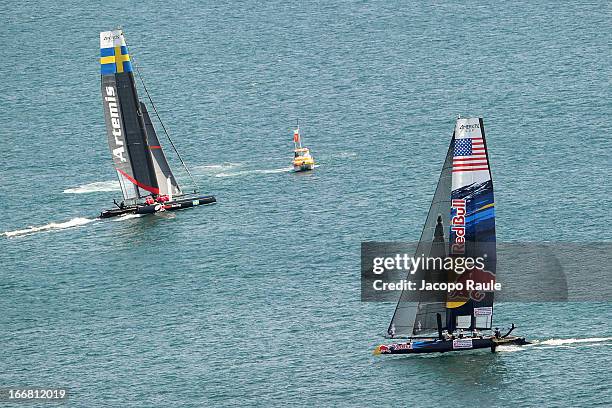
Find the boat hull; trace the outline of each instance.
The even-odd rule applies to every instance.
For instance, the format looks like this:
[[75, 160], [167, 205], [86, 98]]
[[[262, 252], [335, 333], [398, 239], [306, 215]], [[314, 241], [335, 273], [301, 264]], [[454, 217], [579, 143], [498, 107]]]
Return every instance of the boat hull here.
[[314, 169], [314, 164], [303, 164], [301, 165], [295, 165], [293, 166], [294, 172], [308, 171]]
[[164, 211], [171, 211], [193, 207], [201, 205], [211, 204], [216, 202], [216, 198], [213, 196], [196, 196], [194, 197], [184, 198], [170, 202], [164, 203], [162, 204], [158, 203], [151, 205], [144, 205], [128, 206], [121, 208], [115, 208], [102, 211], [99, 218], [109, 218], [127, 214], [151, 214]]
[[484, 336], [475, 338], [464, 338], [451, 340], [427, 339], [413, 339], [405, 343], [401, 343], [385, 345], [380, 345], [375, 349], [374, 354], [411, 354], [434, 353], [439, 353], [455, 351], [464, 351], [478, 349], [489, 349], [494, 352], [498, 346], [509, 345], [522, 345], [531, 344], [524, 339], [526, 338], [510, 336], [503, 338], [496, 338], [492, 336]]

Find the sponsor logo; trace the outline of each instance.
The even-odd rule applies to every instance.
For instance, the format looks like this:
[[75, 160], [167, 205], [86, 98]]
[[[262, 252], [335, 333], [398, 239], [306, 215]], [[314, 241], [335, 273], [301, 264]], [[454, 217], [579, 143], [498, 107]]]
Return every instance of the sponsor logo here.
[[199, 200], [193, 200], [192, 203], [193, 206], [195, 206], [199, 205]]
[[453, 349], [469, 349], [473, 348], [472, 341], [472, 339], [454, 339], [452, 345]]
[[474, 308], [474, 316], [491, 316], [492, 314], [492, 307], [481, 307], [477, 308]]
[[389, 347], [385, 345], [381, 345], [378, 347], [378, 351], [381, 353], [390, 353], [391, 351]]
[[465, 130], [469, 131], [477, 129], [480, 129], [479, 123], [474, 123], [476, 124], [463, 124], [460, 126], [460, 130]]
[[118, 104], [116, 98], [116, 89], [112, 86], [106, 86], [106, 97], [104, 98], [108, 105], [112, 129], [111, 132], [114, 137], [114, 142], [115, 148], [111, 147], [112, 152], [114, 157], [122, 162], [126, 162], [127, 160], [124, 155], [125, 153], [125, 149], [121, 126], [121, 119], [119, 113]]
[[393, 345], [393, 350], [411, 350], [412, 348], [412, 344], [410, 343], [405, 343], [401, 344], [397, 344]]
[[111, 31], [107, 33], [109, 34], [102, 37], [102, 40], [106, 42], [113, 41], [120, 38], [120, 33], [117, 31]]
[[454, 233], [454, 239], [451, 246], [451, 254], [465, 254], [465, 236], [466, 206], [466, 199], [453, 199], [451, 203], [451, 213], [454, 209], [454, 215], [451, 220], [451, 234]]

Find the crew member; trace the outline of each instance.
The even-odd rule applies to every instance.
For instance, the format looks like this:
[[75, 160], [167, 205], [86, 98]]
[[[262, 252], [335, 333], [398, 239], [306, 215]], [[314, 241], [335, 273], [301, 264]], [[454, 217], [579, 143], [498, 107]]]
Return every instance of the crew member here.
[[394, 337], [396, 332], [395, 327], [395, 326], [396, 325], [392, 324], [388, 331], [389, 336], [392, 338]]
[[163, 203], [169, 201], [169, 196], [167, 195], [162, 195], [158, 196], [157, 199], [156, 199], [158, 203]]

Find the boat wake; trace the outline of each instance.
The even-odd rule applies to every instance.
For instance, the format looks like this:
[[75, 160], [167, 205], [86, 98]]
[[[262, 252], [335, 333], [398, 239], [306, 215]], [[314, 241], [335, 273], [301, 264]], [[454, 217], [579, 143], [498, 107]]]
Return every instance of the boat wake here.
[[537, 342], [538, 345], [553, 346], [564, 346], [569, 347], [574, 344], [581, 344], [604, 343], [612, 343], [612, 337], [607, 337], [603, 338], [588, 338], [578, 339], [574, 338], [566, 339], [553, 339]]
[[93, 219], [77, 217], [65, 222], [59, 223], [54, 223], [54, 222], [41, 226], [31, 226], [25, 229], [18, 230], [6, 232], [2, 233], [8, 238], [32, 234], [45, 231], [65, 229], [85, 225], [98, 220], [99, 219]]
[[122, 221], [135, 218], [139, 218], [143, 216], [145, 214], [140, 214], [128, 213], [119, 216], [114, 219], [115, 222]]
[[525, 346], [511, 345], [501, 345], [495, 349], [498, 352], [506, 352], [504, 353], [516, 352], [525, 350]]
[[345, 158], [356, 157], [358, 153], [354, 152], [346, 151], [344, 152], [340, 152], [333, 154], [330, 155], [330, 158]]
[[103, 181], [101, 182], [96, 182], [90, 183], [80, 186], [66, 189], [62, 193], [71, 194], [79, 194], [99, 192], [117, 191], [120, 190], [119, 184], [115, 181]]
[[219, 173], [214, 176], [216, 177], [232, 177], [248, 175], [255, 174], [270, 174], [283, 173], [293, 171], [293, 167], [292, 166], [288, 167], [273, 169], [259, 169], [239, 171], [235, 172]]
[[193, 167], [194, 173], [198, 174], [199, 173], [208, 173], [221, 171], [225, 171], [230, 169], [240, 167], [244, 165], [242, 163], [223, 162], [225, 163], [220, 164], [200, 165]]

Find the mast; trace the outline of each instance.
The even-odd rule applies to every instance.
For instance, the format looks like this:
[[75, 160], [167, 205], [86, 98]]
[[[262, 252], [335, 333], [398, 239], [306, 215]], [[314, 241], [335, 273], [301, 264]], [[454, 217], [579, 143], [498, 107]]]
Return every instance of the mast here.
[[133, 72], [132, 65], [123, 33], [120, 29], [100, 33], [101, 86], [109, 146], [113, 159], [114, 166], [117, 172], [123, 195], [125, 200], [134, 200], [152, 194], [159, 194], [159, 186], [147, 138], [146, 127], [137, 93]]

